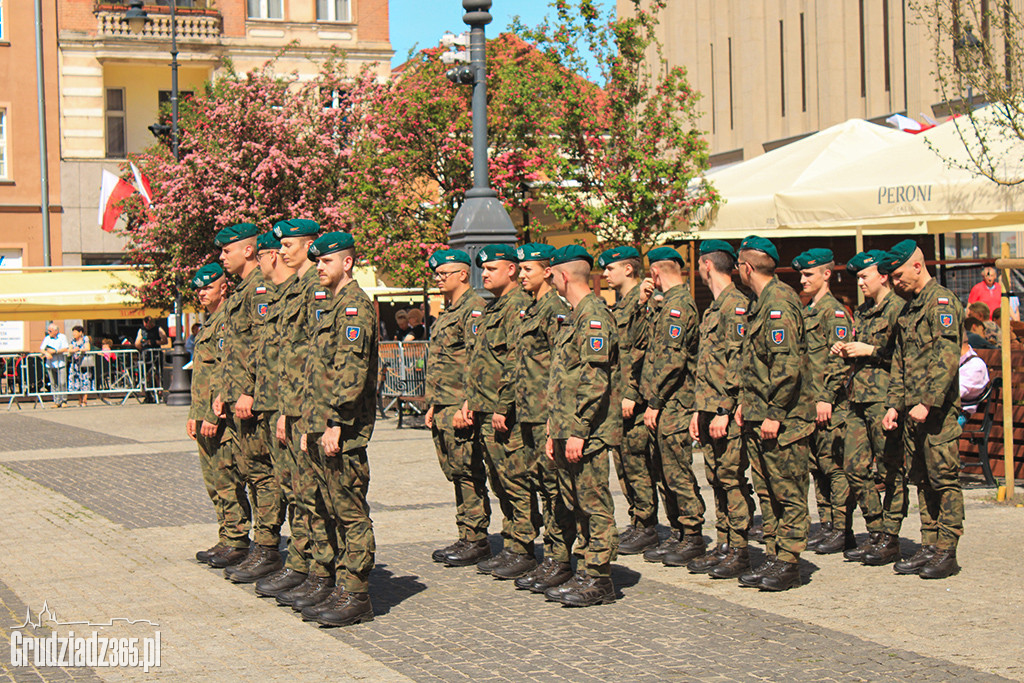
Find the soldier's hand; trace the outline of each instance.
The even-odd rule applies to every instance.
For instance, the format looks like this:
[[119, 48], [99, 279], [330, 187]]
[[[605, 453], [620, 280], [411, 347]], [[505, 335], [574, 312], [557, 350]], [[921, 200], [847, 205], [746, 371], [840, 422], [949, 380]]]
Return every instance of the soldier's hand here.
[[189, 437], [196, 440], [196, 422], [193, 418], [186, 421], [186, 431]]
[[639, 299], [639, 304], [646, 304], [649, 299], [655, 290], [655, 286], [652, 278], [648, 277], [643, 280], [640, 284]]
[[644, 419], [645, 425], [652, 431], [656, 431], [657, 427], [658, 418], [660, 411], [649, 407], [645, 410]]
[[847, 357], [845, 352], [846, 342], [837, 342], [830, 348], [830, 354], [839, 356]]
[[584, 439], [577, 437], [570, 437], [567, 441], [565, 454], [568, 462], [573, 463], [579, 462], [583, 457], [583, 453]]
[[207, 438], [213, 438], [216, 436], [218, 428], [217, 424], [211, 423], [205, 420], [204, 420], [200, 427], [200, 434]]
[[307, 447], [307, 434], [303, 433], [300, 439], [300, 447], [303, 452], [308, 452]]
[[629, 419], [633, 417], [635, 411], [636, 403], [635, 401], [628, 399], [622, 399], [621, 406], [622, 404], [622, 414], [624, 419]]
[[831, 420], [833, 409], [832, 404], [819, 401], [816, 405], [816, 421], [818, 425], [827, 425]]
[[700, 442], [699, 427], [698, 413], [696, 412], [692, 415], [689, 427], [689, 433], [693, 441]]
[[721, 439], [726, 437], [728, 429], [729, 415], [716, 415], [711, 421], [709, 427], [709, 433], [712, 439]]
[[506, 423], [506, 419], [505, 415], [497, 413], [493, 413], [492, 416], [492, 426], [495, 431], [500, 432], [505, 432], [509, 431]]
[[891, 431], [897, 428], [899, 415], [897, 410], [894, 408], [889, 408], [883, 418], [882, 423], [883, 429], [886, 431]]
[[742, 428], [744, 423], [742, 416], [742, 404], [738, 405], [734, 415], [734, 418], [738, 426]]
[[549, 460], [554, 461], [554, 450], [553, 441], [551, 438], [547, 438], [545, 446], [545, 454]]
[[424, 422], [428, 429], [432, 429], [434, 420], [433, 421], [434, 409], [432, 405], [427, 411], [425, 415]]
[[280, 415], [276, 423], [275, 434], [276, 438], [283, 444], [287, 443], [287, 417], [284, 415]]
[[465, 427], [469, 427], [473, 426], [474, 419], [473, 412], [469, 410], [468, 405], [468, 400], [463, 405], [461, 411], [462, 415], [462, 419]]
[[252, 396], [242, 394], [235, 404], [235, 414], [242, 419], [251, 419], [253, 416], [252, 408], [254, 400]]
[[340, 445], [341, 427], [328, 427], [321, 437], [320, 443], [326, 457], [331, 457], [336, 456], [340, 451]]
[[225, 418], [227, 417], [226, 405], [219, 394], [214, 399], [212, 405], [213, 411], [218, 417]]
[[909, 412], [907, 417], [917, 423], [924, 423], [927, 419], [930, 411], [929, 407], [922, 404], [916, 404]]
[[766, 419], [762, 422], [761, 429], [761, 440], [772, 440], [777, 439], [780, 426], [780, 422], [776, 420]]
[[466, 423], [464, 419], [462, 410], [459, 409], [454, 411], [452, 419], [452, 426], [456, 429], [463, 429], [469, 426]]
[[843, 353], [844, 357], [850, 358], [867, 357], [872, 355], [875, 351], [875, 346], [861, 342], [849, 342], [844, 345], [844, 349]]

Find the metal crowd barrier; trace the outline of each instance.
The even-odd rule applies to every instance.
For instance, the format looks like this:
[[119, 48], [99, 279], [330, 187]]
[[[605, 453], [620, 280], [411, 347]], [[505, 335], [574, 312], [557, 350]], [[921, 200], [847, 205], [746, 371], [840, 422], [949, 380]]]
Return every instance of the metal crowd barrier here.
[[386, 416], [387, 411], [397, 406], [398, 416], [398, 428], [402, 427], [405, 406], [417, 415], [423, 414], [426, 385], [426, 365], [428, 342], [379, 342], [379, 353], [380, 379], [378, 384], [380, 397], [379, 402], [382, 416]]

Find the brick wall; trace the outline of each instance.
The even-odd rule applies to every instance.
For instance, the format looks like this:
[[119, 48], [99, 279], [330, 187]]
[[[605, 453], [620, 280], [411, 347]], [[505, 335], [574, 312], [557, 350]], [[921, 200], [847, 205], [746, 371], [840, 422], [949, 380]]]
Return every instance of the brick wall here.
[[388, 0], [354, 0], [355, 16], [358, 22], [358, 33], [360, 41], [389, 42], [389, 15]]
[[95, 0], [58, 0], [58, 31], [67, 31], [80, 32], [96, 36], [98, 24], [94, 10]]
[[229, 38], [245, 36], [245, 24], [247, 12], [246, 4], [246, 0], [215, 0], [211, 5], [221, 13], [223, 20], [223, 35]]

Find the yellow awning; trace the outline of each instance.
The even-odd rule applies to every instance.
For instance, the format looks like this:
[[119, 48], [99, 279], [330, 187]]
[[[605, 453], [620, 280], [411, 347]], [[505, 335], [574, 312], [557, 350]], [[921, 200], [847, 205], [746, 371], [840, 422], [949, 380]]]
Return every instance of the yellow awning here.
[[0, 270], [0, 320], [26, 321], [60, 319], [88, 319], [139, 318], [148, 315], [161, 316], [165, 311], [143, 307], [138, 299], [121, 291], [124, 285], [141, 285], [141, 277], [131, 268], [84, 268], [56, 268], [47, 270], [25, 269]]

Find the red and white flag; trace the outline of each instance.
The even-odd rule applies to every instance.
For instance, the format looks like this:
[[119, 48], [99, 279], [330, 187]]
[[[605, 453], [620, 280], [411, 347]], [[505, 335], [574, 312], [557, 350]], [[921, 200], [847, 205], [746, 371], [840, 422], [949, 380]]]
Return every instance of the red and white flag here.
[[104, 169], [102, 175], [98, 216], [98, 223], [105, 232], [112, 232], [118, 218], [123, 210], [118, 203], [136, 192], [136, 188], [126, 181]]
[[149, 180], [138, 168], [134, 163], [129, 163], [135, 179], [135, 187], [140, 194], [144, 204], [148, 209], [152, 200], [152, 192]]

